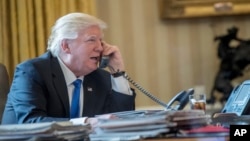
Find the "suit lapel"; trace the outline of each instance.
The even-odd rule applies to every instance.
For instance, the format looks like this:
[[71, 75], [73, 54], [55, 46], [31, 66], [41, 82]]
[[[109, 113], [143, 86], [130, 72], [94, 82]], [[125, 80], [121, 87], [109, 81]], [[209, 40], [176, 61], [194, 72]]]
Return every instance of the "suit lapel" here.
[[84, 114], [88, 115], [92, 115], [94, 112], [95, 107], [98, 106], [98, 105], [99, 104], [95, 103], [97, 98], [99, 97], [96, 97], [96, 85], [94, 81], [91, 81], [96, 79], [93, 79], [89, 78], [89, 76], [85, 76], [87, 77], [84, 77], [84, 81], [83, 85], [84, 91], [84, 99], [83, 114], [84, 112], [83, 116], [85, 116]]
[[61, 100], [64, 107], [66, 111], [67, 115], [69, 115], [70, 111], [69, 110], [69, 102], [67, 86], [65, 80], [64, 76], [58, 61], [57, 58], [53, 57], [52, 60], [51, 66], [52, 70], [53, 81], [53, 85], [54, 85], [58, 95]]

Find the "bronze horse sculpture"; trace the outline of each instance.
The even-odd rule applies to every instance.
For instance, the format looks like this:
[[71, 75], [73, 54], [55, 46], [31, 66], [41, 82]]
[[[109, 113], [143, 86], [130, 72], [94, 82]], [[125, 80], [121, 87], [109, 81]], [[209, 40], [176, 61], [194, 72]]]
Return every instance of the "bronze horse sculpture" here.
[[[222, 103], [226, 101], [229, 97], [234, 87], [231, 83], [232, 80], [239, 77], [243, 76], [243, 72], [246, 67], [250, 64], [250, 40], [245, 40], [237, 38], [238, 28], [234, 27], [227, 29], [227, 33], [226, 35], [218, 36], [214, 38], [215, 41], [219, 41], [218, 48], [218, 56], [221, 61], [219, 69], [215, 78], [213, 86], [210, 95], [211, 95], [210, 99], [207, 100], [208, 103], [214, 103], [216, 99], [214, 92], [217, 91], [223, 94], [222, 98], [219, 101]], [[237, 41], [238, 45], [234, 46], [230, 45], [231, 41]]]

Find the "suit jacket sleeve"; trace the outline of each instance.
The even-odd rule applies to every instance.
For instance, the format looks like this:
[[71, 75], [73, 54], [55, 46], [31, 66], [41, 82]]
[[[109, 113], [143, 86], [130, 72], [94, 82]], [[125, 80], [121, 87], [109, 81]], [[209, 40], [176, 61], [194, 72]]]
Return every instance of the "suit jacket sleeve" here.
[[66, 84], [57, 59], [56, 58], [50, 59], [46, 58], [52, 58], [50, 55], [46, 54], [45, 60], [40, 58], [25, 62], [17, 66], [15, 72], [14, 77], [8, 97], [5, 108], [3, 116], [2, 124], [30, 123], [41, 122], [61, 121], [65, 121], [69, 120], [69, 103]]

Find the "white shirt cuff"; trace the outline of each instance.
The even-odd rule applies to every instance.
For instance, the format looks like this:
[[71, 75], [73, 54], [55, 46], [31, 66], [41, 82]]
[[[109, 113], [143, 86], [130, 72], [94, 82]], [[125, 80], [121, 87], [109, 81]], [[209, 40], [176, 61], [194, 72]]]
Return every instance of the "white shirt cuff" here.
[[79, 117], [81, 118], [76, 118], [70, 119], [70, 123], [71, 121], [74, 125], [85, 124], [86, 124], [86, 119], [89, 117]]
[[132, 95], [132, 92], [129, 85], [128, 80], [123, 77], [123, 76], [113, 78], [115, 77], [111, 76], [112, 89], [117, 92], [123, 93], [128, 95]]

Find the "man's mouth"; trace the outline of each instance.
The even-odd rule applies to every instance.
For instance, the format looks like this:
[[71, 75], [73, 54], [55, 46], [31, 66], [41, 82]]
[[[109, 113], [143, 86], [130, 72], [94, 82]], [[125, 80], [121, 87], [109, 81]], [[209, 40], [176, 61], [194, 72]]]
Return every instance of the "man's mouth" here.
[[91, 57], [91, 60], [99, 61], [99, 58], [101, 57]]

